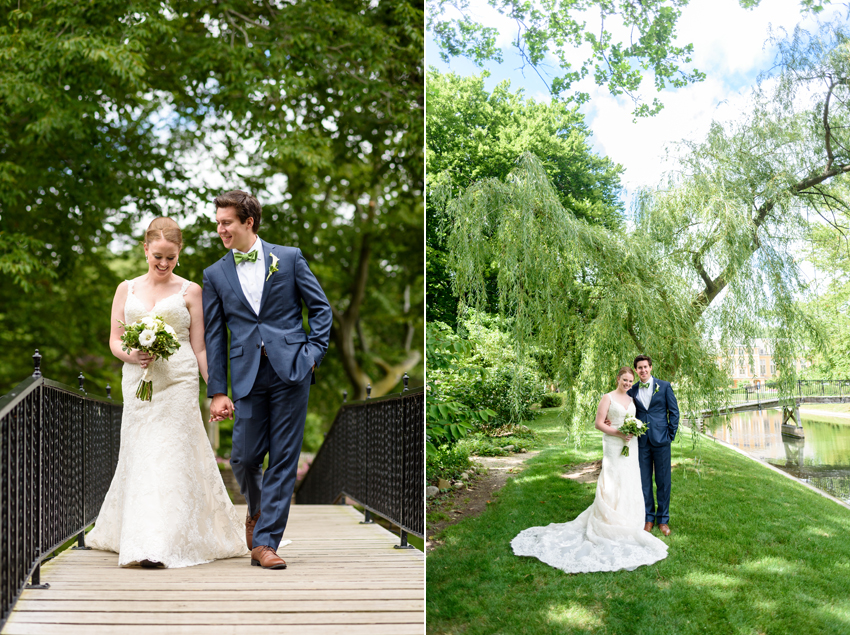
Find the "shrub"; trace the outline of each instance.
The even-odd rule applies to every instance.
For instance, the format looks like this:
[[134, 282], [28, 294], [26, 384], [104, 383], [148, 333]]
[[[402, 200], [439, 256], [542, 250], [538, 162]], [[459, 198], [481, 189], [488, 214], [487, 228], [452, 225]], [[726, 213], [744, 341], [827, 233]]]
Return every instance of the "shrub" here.
[[439, 476], [448, 480], [456, 479], [463, 472], [472, 467], [468, 449], [458, 444], [447, 444], [436, 447], [436, 452], [426, 454], [426, 480], [435, 484]]
[[[539, 402], [543, 395], [542, 383], [536, 373], [525, 366], [504, 365], [506, 366], [486, 368], [481, 373], [473, 372], [459, 373], [450, 386], [446, 387], [445, 392], [451, 394], [452, 400], [462, 403], [475, 410], [486, 408], [497, 413], [486, 427], [503, 425], [510, 422], [534, 420], [535, 414], [531, 409], [531, 405]], [[519, 376], [516, 381], [516, 372]]]
[[558, 407], [562, 406], [562, 399], [560, 394], [556, 393], [546, 393], [542, 398], [540, 402], [541, 408], [551, 408]]

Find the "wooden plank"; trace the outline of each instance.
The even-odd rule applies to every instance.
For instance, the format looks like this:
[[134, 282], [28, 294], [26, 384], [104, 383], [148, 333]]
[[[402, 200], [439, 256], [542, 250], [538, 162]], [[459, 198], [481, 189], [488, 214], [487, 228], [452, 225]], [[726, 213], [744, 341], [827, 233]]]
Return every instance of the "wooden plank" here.
[[[284, 591], [293, 589], [308, 590], [364, 590], [389, 588], [394, 589], [425, 589], [421, 581], [397, 580], [399, 581], [372, 580], [361, 577], [350, 581], [342, 581], [334, 579], [328, 579], [321, 582], [296, 579], [285, 582], [259, 581], [252, 587], [269, 591], [277, 590]], [[133, 581], [115, 581], [108, 583], [100, 581], [59, 581], [52, 579], [50, 585], [50, 591], [75, 590], [93, 590], [138, 591], [157, 590], [170, 591], [187, 589], [184, 582], [156, 581], [143, 585]], [[231, 590], [234, 585], [228, 580], [199, 580], [192, 582], [198, 590], [222, 591]]]
[[195, 613], [138, 613], [134, 612], [94, 613], [52, 612], [45, 611], [37, 613], [23, 612], [14, 612], [9, 623], [68, 624], [177, 624], [181, 625], [236, 624], [244, 625], [279, 624], [373, 624], [386, 623], [390, 624], [422, 623], [422, 612], [370, 612], [274, 613], [228, 614], [201, 612]]
[[424, 598], [422, 599], [346, 600], [301, 600], [297, 601], [279, 600], [272, 602], [246, 600], [209, 602], [189, 600], [147, 601], [143, 599], [136, 601], [117, 601], [99, 600], [95, 601], [29, 600], [22, 599], [16, 604], [15, 611], [134, 612], [189, 612], [244, 613], [261, 612], [272, 613], [323, 612], [388, 611], [417, 611], [424, 610]]
[[282, 590], [236, 589], [225, 591], [202, 590], [193, 588], [184, 588], [176, 594], [172, 591], [148, 590], [123, 591], [117, 590], [56, 590], [51, 588], [49, 594], [45, 593], [36, 598], [34, 594], [29, 594], [26, 599], [49, 601], [93, 601], [97, 600], [114, 601], [132, 601], [140, 599], [147, 601], [166, 601], [175, 599], [178, 594], [181, 601], [211, 601], [244, 600], [249, 601], [312, 600], [318, 599], [329, 600], [366, 600], [389, 599], [421, 599], [425, 597], [421, 589], [404, 589], [332, 590], [325, 589], [311, 590], [294, 589]]
[[6, 635], [117, 635], [197, 635], [201, 633], [205, 635], [339, 635], [343, 632], [347, 635], [422, 635], [424, 628], [421, 623], [409, 624], [355, 624], [341, 625], [337, 624], [307, 625], [222, 625], [177, 625], [165, 623], [156, 625], [45, 624], [28, 624], [19, 623], [10, 625], [2, 631]]

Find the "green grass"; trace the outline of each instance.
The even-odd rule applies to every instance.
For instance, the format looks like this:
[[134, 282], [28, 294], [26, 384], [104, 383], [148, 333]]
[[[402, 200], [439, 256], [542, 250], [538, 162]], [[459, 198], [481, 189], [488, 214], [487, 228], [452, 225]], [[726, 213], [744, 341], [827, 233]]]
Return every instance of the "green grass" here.
[[427, 631], [433, 634], [503, 635], [590, 633], [657, 635], [703, 633], [754, 635], [850, 633], [850, 511], [751, 460], [704, 438], [694, 451], [687, 430], [673, 446], [673, 488], [668, 558], [630, 572], [569, 575], [536, 560], [511, 554], [510, 539], [527, 527], [571, 520], [592, 503], [596, 484], [580, 484], [561, 477], [566, 465], [601, 459], [601, 433], [593, 433], [583, 451], [576, 451], [563, 442], [564, 434], [553, 410], [528, 425], [539, 433], [537, 442], [555, 441], [529, 462], [528, 468], [505, 486], [483, 514], [447, 528], [439, 537], [446, 542], [427, 557]]

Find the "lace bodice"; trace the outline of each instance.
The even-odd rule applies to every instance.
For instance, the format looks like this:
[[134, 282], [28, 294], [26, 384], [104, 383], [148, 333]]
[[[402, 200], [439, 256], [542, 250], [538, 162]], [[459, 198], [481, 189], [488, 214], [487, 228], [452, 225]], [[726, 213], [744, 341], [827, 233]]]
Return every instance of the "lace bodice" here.
[[161, 318], [175, 330], [178, 339], [181, 343], [188, 342], [191, 323], [191, 318], [185, 302], [185, 294], [190, 284], [188, 280], [184, 281], [180, 291], [157, 302], [152, 309], [148, 310], [140, 299], [134, 294], [134, 284], [137, 280], [129, 280], [128, 285], [128, 295], [125, 304], [125, 322], [129, 324], [148, 316], [157, 316]]
[[613, 428], [619, 429], [623, 424], [626, 416], [635, 414], [636, 408], [633, 401], [626, 407], [609, 394], [610, 403], [607, 416]]

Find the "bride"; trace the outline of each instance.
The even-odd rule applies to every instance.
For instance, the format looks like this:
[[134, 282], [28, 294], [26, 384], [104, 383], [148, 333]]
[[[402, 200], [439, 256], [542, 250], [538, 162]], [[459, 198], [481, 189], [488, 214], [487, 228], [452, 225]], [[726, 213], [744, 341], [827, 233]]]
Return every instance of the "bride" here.
[[[618, 430], [627, 415], [635, 415], [635, 404], [627, 392], [634, 382], [634, 371], [627, 366], [618, 371], [616, 390], [601, 397], [594, 425], [603, 432], [603, 458], [594, 501], [587, 509], [571, 522], [528, 528], [515, 537], [511, 543], [515, 555], [536, 557], [545, 563], [569, 573], [627, 570], [654, 563], [666, 557], [668, 545], [643, 529], [645, 513], [638, 456], [637, 439]], [[621, 454], [624, 444], [628, 444], [630, 451], [628, 457]], [[611, 425], [604, 423], [607, 417]]]
[[[114, 476], [93, 530], [87, 536], [87, 542], [92, 548], [118, 552], [120, 566], [138, 563], [145, 567], [185, 567], [248, 553], [242, 530], [243, 525], [228, 496], [203, 426], [199, 403], [199, 370], [206, 381], [207, 370], [200, 286], [173, 274], [182, 246], [182, 233], [174, 220], [159, 217], [150, 224], [145, 236], [144, 248], [149, 272], [134, 280], [122, 282], [116, 290], [111, 317], [110, 348], [115, 356], [124, 361], [122, 387], [125, 398], [118, 463]], [[124, 330], [118, 320], [129, 324], [148, 316], [159, 316], [174, 329], [181, 346], [168, 360], [155, 360], [138, 349], [128, 354], [121, 350], [121, 336]], [[135, 397], [136, 388], [146, 367], [153, 386], [152, 401], [141, 401]]]

